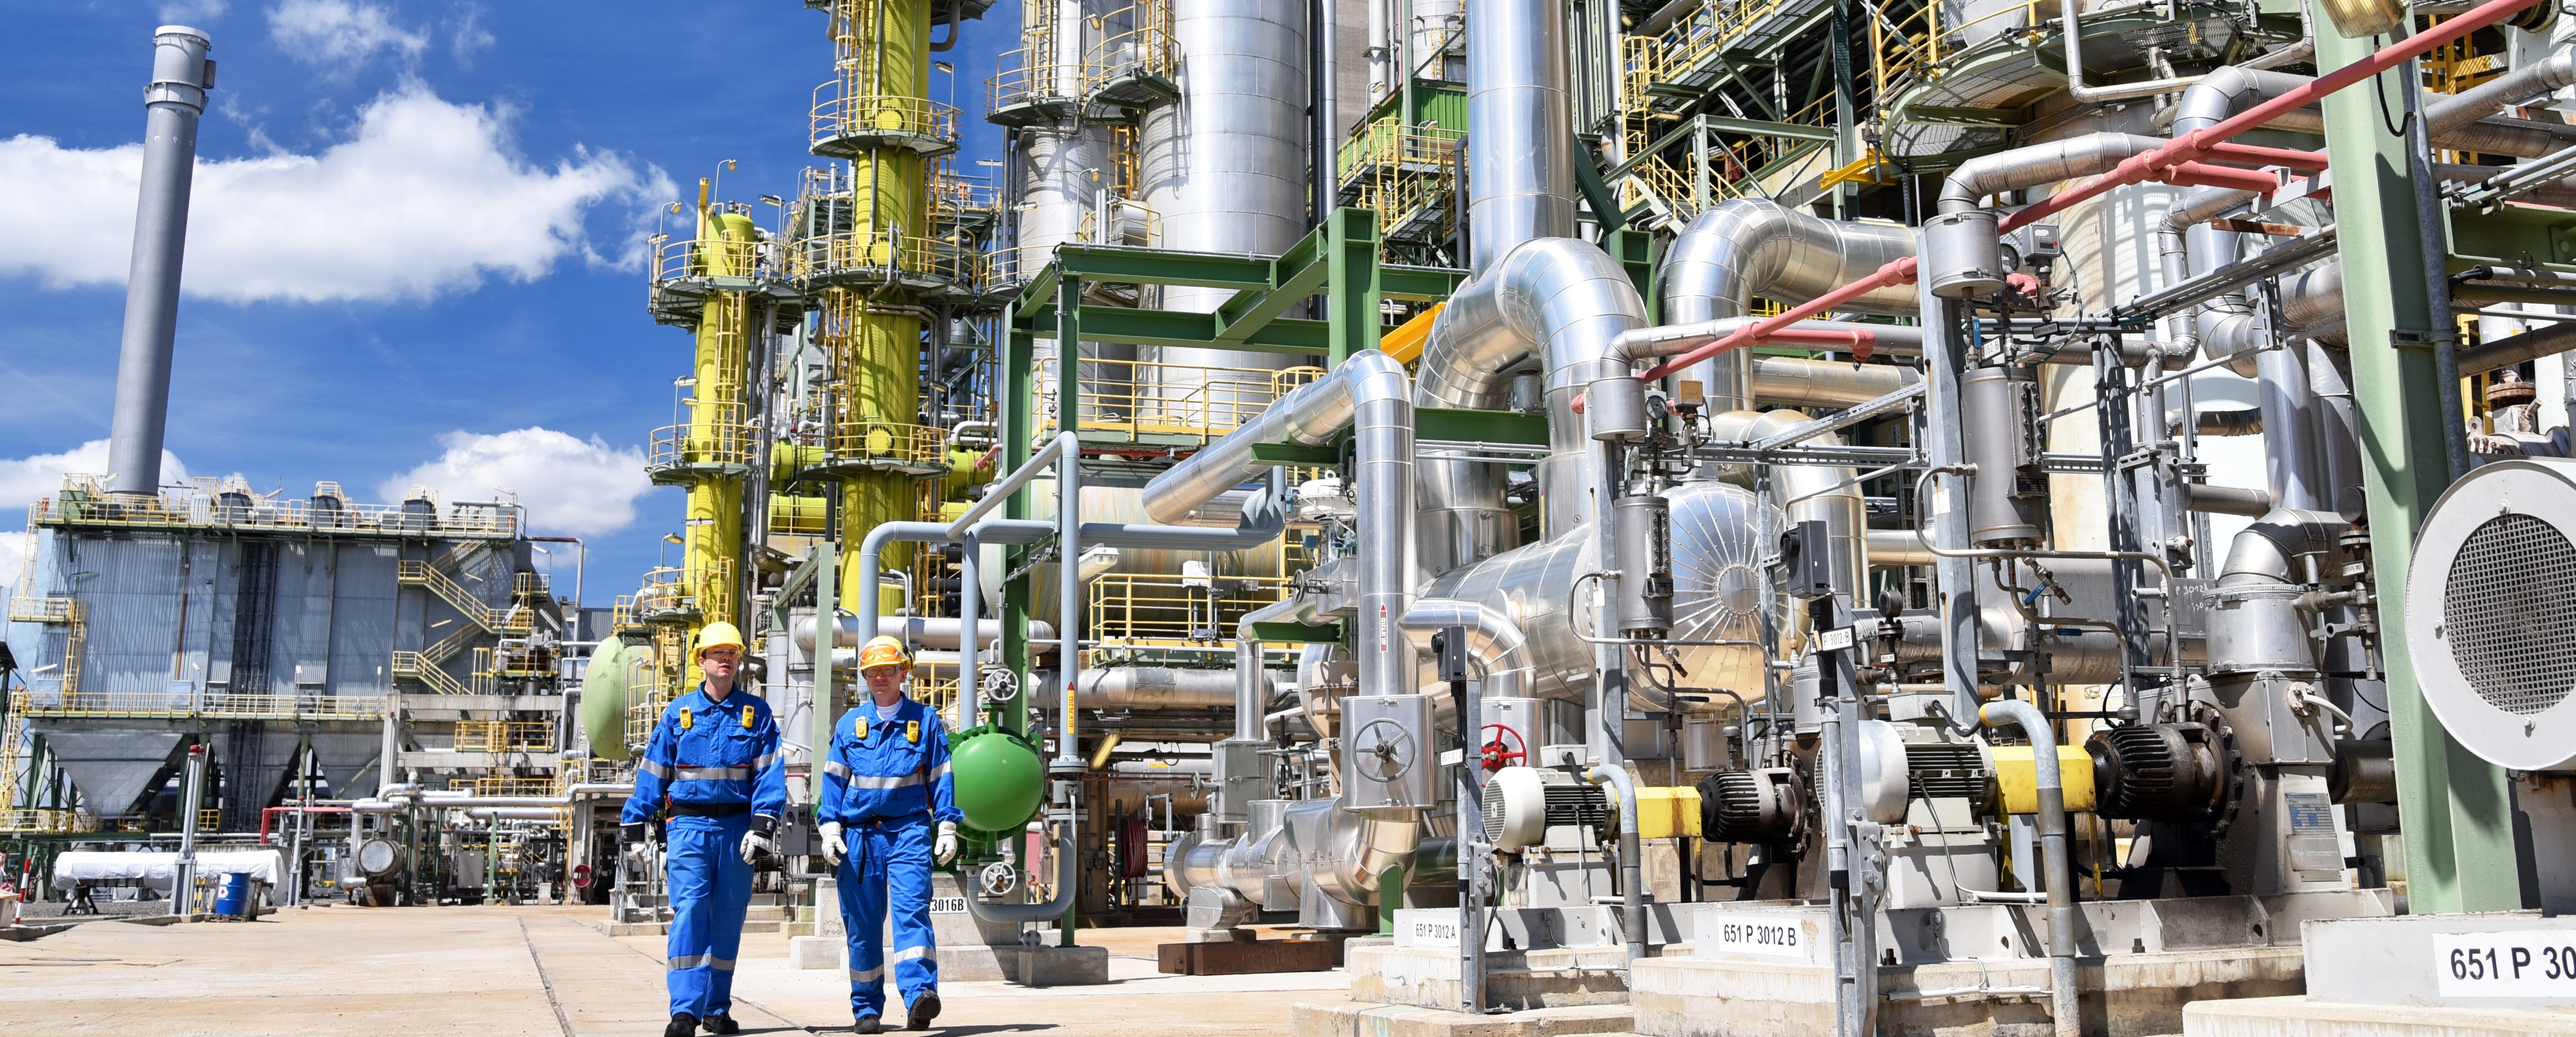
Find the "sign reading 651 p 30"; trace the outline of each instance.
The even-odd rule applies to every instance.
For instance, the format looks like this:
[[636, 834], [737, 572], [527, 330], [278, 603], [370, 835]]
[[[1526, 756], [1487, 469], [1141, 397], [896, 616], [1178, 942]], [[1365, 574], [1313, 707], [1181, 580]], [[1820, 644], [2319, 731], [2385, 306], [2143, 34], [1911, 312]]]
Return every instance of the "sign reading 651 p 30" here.
[[2520, 930], [2484, 933], [2444, 934], [2433, 937], [2435, 972], [2442, 997], [2548, 998], [2576, 1000], [2576, 930]]

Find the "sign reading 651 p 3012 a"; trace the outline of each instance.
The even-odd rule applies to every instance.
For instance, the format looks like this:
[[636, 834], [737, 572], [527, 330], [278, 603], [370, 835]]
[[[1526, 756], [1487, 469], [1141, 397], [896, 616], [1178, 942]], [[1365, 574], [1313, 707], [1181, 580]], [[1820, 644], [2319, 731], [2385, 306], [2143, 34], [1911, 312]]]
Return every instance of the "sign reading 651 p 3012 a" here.
[[2576, 930], [2520, 930], [2495, 932], [2435, 935], [2433, 964], [2442, 997], [2547, 998], [2576, 1000]]

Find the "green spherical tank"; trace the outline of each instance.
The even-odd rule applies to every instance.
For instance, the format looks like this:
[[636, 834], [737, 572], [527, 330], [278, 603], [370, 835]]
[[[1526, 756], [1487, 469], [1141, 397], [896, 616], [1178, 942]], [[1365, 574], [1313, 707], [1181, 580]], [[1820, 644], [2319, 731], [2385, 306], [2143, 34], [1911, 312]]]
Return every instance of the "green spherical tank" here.
[[1035, 815], [1045, 792], [1045, 768], [1038, 750], [1025, 740], [999, 729], [983, 728], [968, 732], [953, 748], [951, 771], [955, 803], [963, 814], [965, 827], [988, 833], [1017, 831]]

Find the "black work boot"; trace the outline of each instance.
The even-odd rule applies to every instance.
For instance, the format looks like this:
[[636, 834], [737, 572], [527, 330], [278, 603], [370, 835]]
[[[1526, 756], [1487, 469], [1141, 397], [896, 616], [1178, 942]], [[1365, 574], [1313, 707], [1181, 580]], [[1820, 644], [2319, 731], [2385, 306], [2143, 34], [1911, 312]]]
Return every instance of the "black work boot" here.
[[924, 992], [910, 1004], [906, 1029], [911, 1030], [927, 1030], [938, 1015], [941, 1009], [941, 1002], [935, 990]]
[[664, 1037], [695, 1037], [698, 1029], [699, 1021], [697, 1017], [688, 1013], [674, 1013], [665, 1029]]
[[857, 1017], [853, 1030], [853, 1034], [877, 1034], [882, 1032], [880, 1017], [876, 1015], [863, 1015]]
[[731, 1035], [739, 1033], [740, 1029], [738, 1023], [731, 1019], [729, 1013], [720, 1013], [707, 1016], [700, 1022], [708, 1033], [718, 1035]]

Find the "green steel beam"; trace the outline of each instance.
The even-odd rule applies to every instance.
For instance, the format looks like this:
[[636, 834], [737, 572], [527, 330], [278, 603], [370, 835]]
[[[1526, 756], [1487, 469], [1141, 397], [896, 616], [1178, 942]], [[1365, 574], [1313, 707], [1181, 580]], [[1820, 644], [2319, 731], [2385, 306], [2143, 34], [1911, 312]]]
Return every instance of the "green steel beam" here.
[[1342, 453], [1336, 446], [1312, 446], [1288, 443], [1259, 443], [1250, 446], [1251, 459], [1258, 464], [1277, 466], [1312, 467], [1329, 467], [1339, 465]]
[[1344, 639], [1343, 626], [1340, 622], [1309, 624], [1286, 622], [1254, 622], [1253, 627], [1254, 636], [1264, 643], [1339, 643]]
[[1701, 116], [1711, 129], [1754, 136], [1778, 137], [1831, 142], [1836, 139], [1836, 130], [1830, 127], [1801, 125], [1714, 115]]
[[1066, 275], [1103, 283], [1178, 285], [1256, 290], [1271, 284], [1272, 260], [1266, 257], [1231, 254], [1209, 254], [1126, 247], [1070, 244], [1059, 246], [1055, 264]]
[[1574, 167], [1578, 187], [1603, 234], [1620, 231], [1625, 223], [1624, 211], [1617, 205], [1597, 166], [1598, 157], [1591, 143], [1578, 133], [1573, 142], [1575, 153]]
[[1466, 441], [1532, 446], [1544, 446], [1550, 443], [1546, 415], [1511, 411], [1488, 411], [1417, 407], [1415, 413], [1415, 433], [1418, 440]]
[[2452, 209], [2447, 225], [2450, 272], [2459, 272], [2478, 265], [2533, 267], [2576, 273], [2576, 215], [2566, 210], [2507, 204], [2495, 212], [2482, 214], [2466, 206]]
[[[999, 365], [1000, 471], [1017, 471], [1034, 454], [1035, 428], [1034, 335], [1015, 324], [1017, 305], [1004, 317]], [[1019, 679], [1022, 688], [1034, 687], [1028, 643], [1030, 590], [1027, 580], [1011, 580], [1004, 583], [1001, 603], [1001, 665]], [[1017, 695], [1002, 707], [996, 723], [1014, 733], [1026, 733], [1028, 695]], [[1032, 517], [1027, 493], [1016, 493], [1003, 504], [1004, 517], [1016, 520]], [[1004, 572], [1015, 571], [1027, 547], [1005, 548]], [[1054, 277], [1051, 265], [1044, 276], [1051, 283]]]
[[1216, 309], [1216, 341], [1226, 344], [1242, 342], [1289, 308], [1323, 288], [1333, 268], [1325, 253], [1324, 228], [1318, 228], [1270, 263], [1271, 268], [1262, 287], [1240, 290]]
[[1324, 302], [1329, 344], [1327, 367], [1337, 367], [1355, 352], [1375, 348], [1383, 334], [1381, 310], [1383, 296], [1380, 234], [1374, 210], [1343, 207], [1331, 213], [1323, 230], [1327, 285]]
[[[2335, 205], [2354, 398], [2358, 414], [2373, 572], [2378, 588], [2379, 630], [2404, 631], [2406, 608], [2433, 604], [2408, 602], [2403, 593], [2421, 518], [2453, 480], [2447, 435], [2459, 429], [2460, 415], [2446, 410], [2435, 335], [2448, 336], [2431, 298], [2424, 235], [2438, 232], [2419, 221], [2406, 139], [2388, 131], [2381, 98], [2402, 97], [2406, 77], [2419, 74], [2412, 61], [2368, 84], [2348, 88], [2323, 99], [2329, 159], [2335, 170]], [[2382, 638], [2411, 912], [2422, 914], [2522, 908], [2511, 798], [2503, 772], [2466, 751], [2449, 736], [2423, 697], [2405, 637]], [[2317, 68], [2328, 73], [2369, 57], [2374, 44], [2321, 30], [2315, 34]]]
[[1412, 301], [1445, 301], [1470, 277], [1469, 271], [1457, 269], [1392, 265], [1380, 265], [1378, 275], [1381, 297]]
[[[1274, 319], [1242, 341], [1221, 342], [1216, 314], [1129, 309], [1121, 307], [1081, 306], [1077, 315], [1079, 342], [1124, 343], [1159, 346], [1206, 346], [1217, 343], [1226, 349], [1294, 355], [1317, 355], [1329, 352], [1328, 322], [1305, 319]], [[1058, 338], [1061, 308], [1023, 319], [1019, 329], [1041, 337]]]
[[1602, 242], [1604, 250], [1617, 259], [1638, 291], [1645, 304], [1646, 313], [1651, 317], [1660, 313], [1656, 288], [1659, 246], [1657, 238], [1650, 232], [1624, 228], [1608, 234]]

